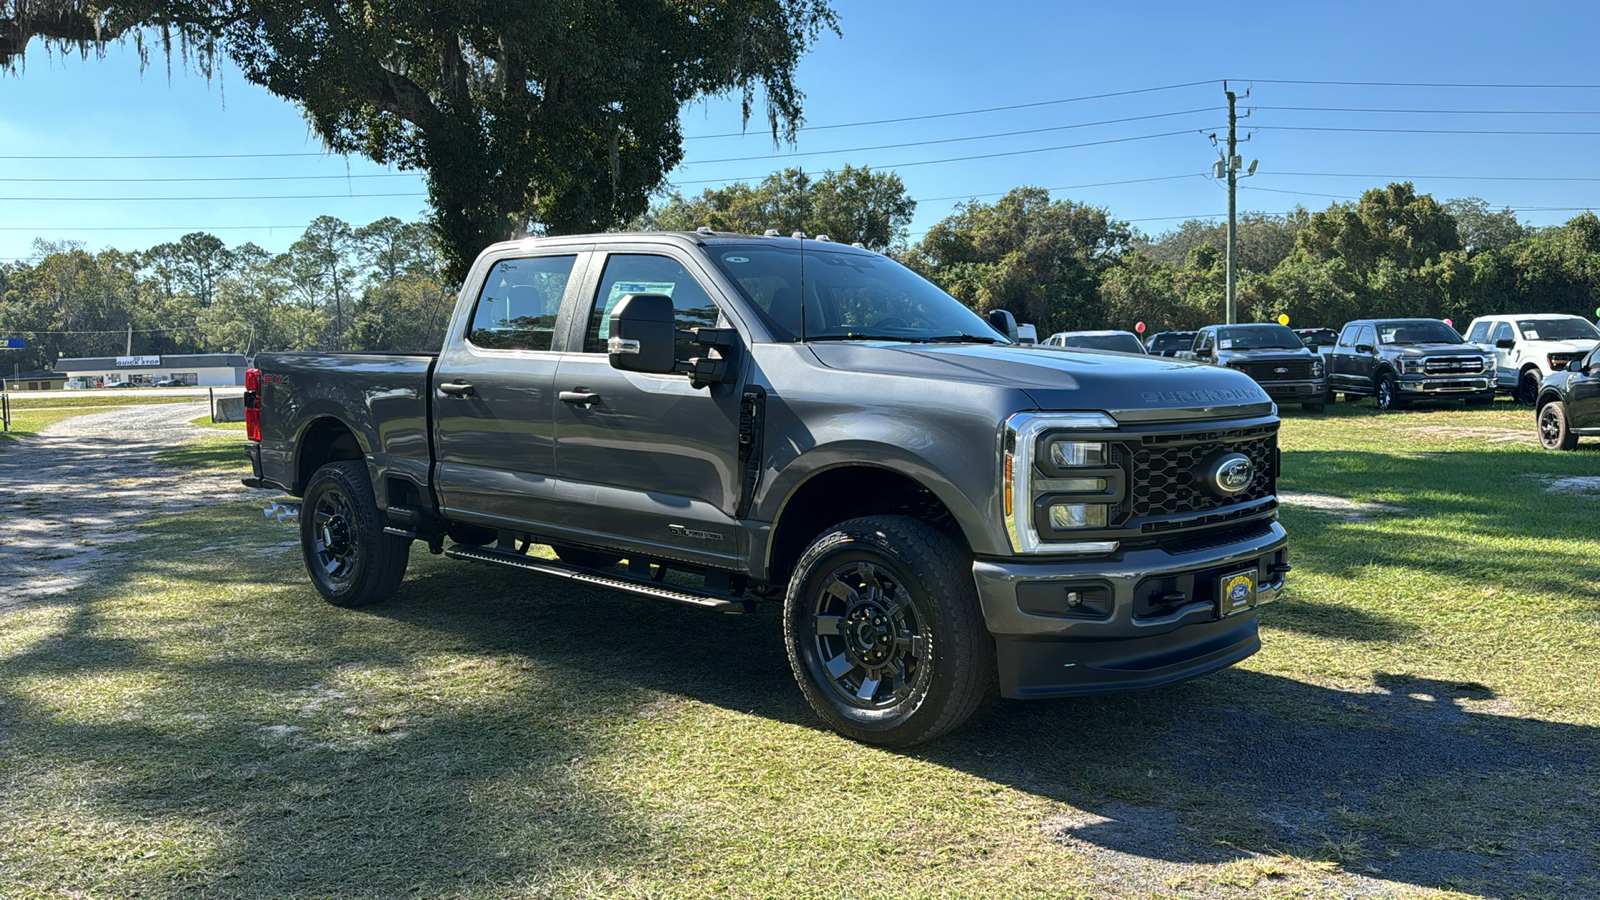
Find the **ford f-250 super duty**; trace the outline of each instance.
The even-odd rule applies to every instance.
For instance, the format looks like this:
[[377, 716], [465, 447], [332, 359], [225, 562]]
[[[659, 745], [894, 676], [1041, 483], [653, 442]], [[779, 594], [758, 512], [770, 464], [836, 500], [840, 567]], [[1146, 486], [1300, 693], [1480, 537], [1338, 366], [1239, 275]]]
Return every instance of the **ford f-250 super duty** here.
[[806, 699], [829, 726], [857, 740], [904, 747], [960, 725], [995, 683], [1006, 698], [1050, 697], [1159, 686], [1231, 665], [1259, 649], [1256, 606], [1278, 594], [1289, 566], [1275, 495], [1278, 421], [1271, 399], [1242, 372], [1166, 359], [1022, 348], [935, 286], [883, 255], [818, 239], [700, 232], [534, 238], [489, 247], [469, 271], [440, 354], [262, 353], [247, 378], [248, 484], [304, 498], [278, 511], [298, 516], [305, 565], [318, 592], [339, 606], [381, 602], [399, 588], [414, 540], [440, 553], [732, 613], [780, 598], [788, 657]]

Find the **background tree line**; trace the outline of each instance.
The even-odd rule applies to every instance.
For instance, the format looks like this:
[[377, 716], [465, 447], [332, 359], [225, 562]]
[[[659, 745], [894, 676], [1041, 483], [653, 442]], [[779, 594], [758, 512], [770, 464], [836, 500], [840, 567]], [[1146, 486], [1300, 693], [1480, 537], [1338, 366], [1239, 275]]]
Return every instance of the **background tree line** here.
[[[29, 338], [29, 347], [2, 360], [25, 368], [46, 367], [59, 356], [120, 355], [132, 325], [135, 354], [313, 349], [433, 350], [439, 346], [456, 291], [448, 256], [434, 227], [388, 217], [358, 228], [326, 215], [316, 220], [285, 252], [275, 255], [249, 243], [230, 248], [214, 235], [197, 233], [141, 251], [107, 249], [91, 254], [80, 243], [37, 241], [31, 260], [0, 266], [0, 334]], [[897, 174], [848, 167], [816, 176], [788, 168], [759, 182], [666, 196], [631, 224], [632, 229], [687, 230], [703, 225], [727, 231], [823, 234], [894, 255], [981, 313], [1001, 307], [1048, 333], [1073, 329], [1130, 328], [1140, 320], [1155, 330], [1190, 329], [1221, 320], [1224, 306], [1224, 225], [1195, 219], [1157, 236], [1144, 235], [1101, 208], [1051, 197], [1043, 188], [1019, 187], [992, 203], [969, 200], [912, 244], [907, 231], [916, 206]], [[1426, 316], [1464, 322], [1483, 313], [1529, 311], [1591, 315], [1600, 296], [1600, 218], [1587, 211], [1558, 226], [1532, 227], [1474, 197], [1440, 203], [1399, 182], [1316, 212], [1298, 208], [1283, 216], [1249, 213], [1241, 215], [1238, 242], [1240, 311], [1245, 320], [1269, 321], [1286, 312], [1294, 325], [1334, 327], [1363, 316]]]

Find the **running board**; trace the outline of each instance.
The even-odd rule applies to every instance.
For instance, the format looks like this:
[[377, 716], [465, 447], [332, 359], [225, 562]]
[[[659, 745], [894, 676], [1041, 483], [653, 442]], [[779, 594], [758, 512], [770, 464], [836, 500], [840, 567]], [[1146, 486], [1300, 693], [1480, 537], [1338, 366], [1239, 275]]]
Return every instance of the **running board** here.
[[652, 580], [644, 580], [573, 566], [560, 562], [471, 545], [454, 544], [445, 551], [446, 557], [497, 564], [595, 585], [633, 594], [660, 599], [727, 614], [744, 614], [754, 604], [750, 600], [734, 599], [670, 585]]

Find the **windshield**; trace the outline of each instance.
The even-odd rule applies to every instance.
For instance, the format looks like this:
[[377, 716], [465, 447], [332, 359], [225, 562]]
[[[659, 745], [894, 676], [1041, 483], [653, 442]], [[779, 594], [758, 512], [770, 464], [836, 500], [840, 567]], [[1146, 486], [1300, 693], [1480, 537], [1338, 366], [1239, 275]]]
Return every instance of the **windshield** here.
[[803, 273], [799, 248], [756, 245], [715, 245], [706, 249], [718, 269], [733, 281], [780, 341], [800, 341], [802, 329], [801, 292], [804, 287], [804, 336], [806, 340], [970, 341], [985, 343], [1009, 342], [961, 302], [890, 258], [859, 252], [837, 252], [806, 244]]
[[1110, 334], [1068, 334], [1063, 336], [1063, 346], [1081, 348], [1142, 354], [1144, 350], [1136, 336], [1129, 332]]
[[1297, 335], [1286, 326], [1264, 324], [1258, 325], [1222, 328], [1217, 331], [1218, 347], [1223, 350], [1252, 350], [1269, 349], [1302, 350], [1304, 346]]
[[1194, 333], [1182, 332], [1170, 332], [1156, 335], [1153, 339], [1150, 349], [1154, 352], [1188, 349], [1193, 343]]
[[1377, 324], [1378, 339], [1381, 344], [1408, 345], [1436, 343], [1453, 344], [1465, 343], [1464, 339], [1451, 327], [1440, 321], [1403, 321], [1399, 322], [1382, 322]]
[[1572, 317], [1571, 318], [1524, 320], [1517, 321], [1517, 328], [1523, 339], [1547, 341], [1600, 339], [1600, 331], [1583, 319]]

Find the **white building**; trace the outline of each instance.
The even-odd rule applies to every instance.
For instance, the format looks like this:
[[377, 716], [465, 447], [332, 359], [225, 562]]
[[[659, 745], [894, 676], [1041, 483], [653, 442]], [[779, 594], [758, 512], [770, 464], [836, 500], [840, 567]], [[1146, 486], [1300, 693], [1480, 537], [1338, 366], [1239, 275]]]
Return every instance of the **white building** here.
[[67, 389], [105, 387], [127, 382], [143, 385], [172, 382], [188, 386], [242, 386], [248, 362], [243, 354], [187, 354], [181, 355], [80, 358], [60, 358], [53, 367], [54, 371], [68, 375]]

